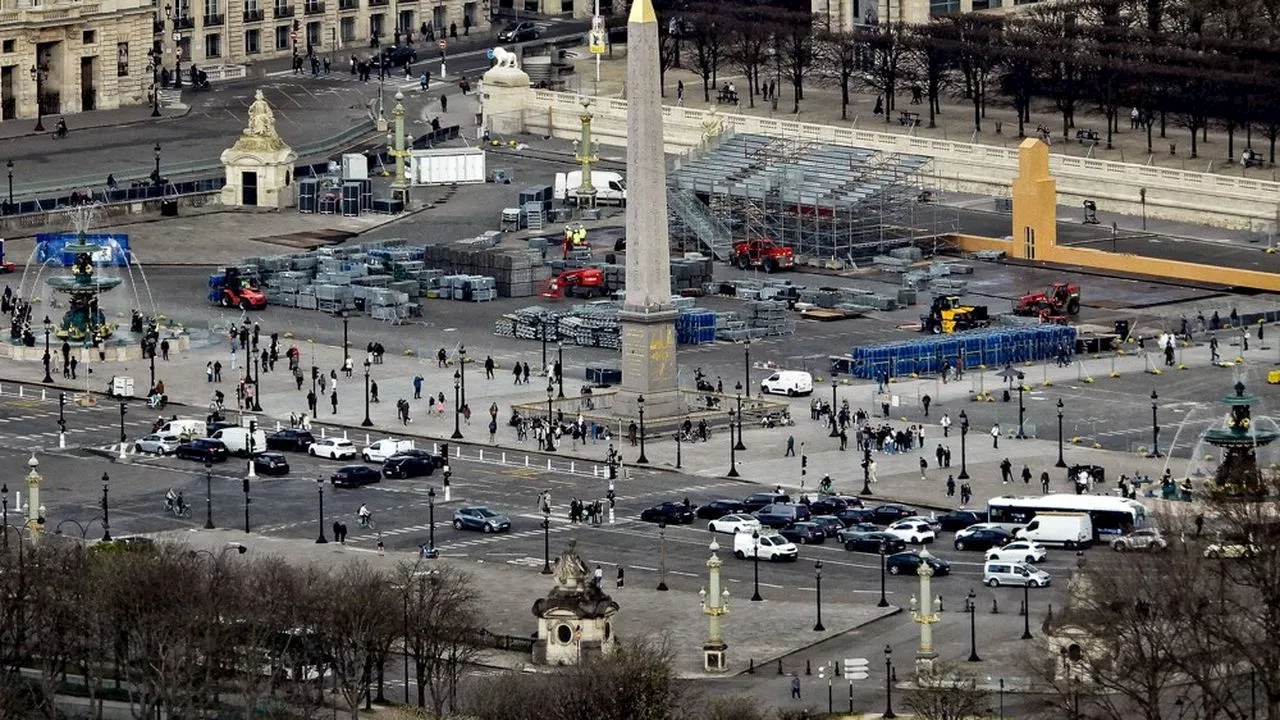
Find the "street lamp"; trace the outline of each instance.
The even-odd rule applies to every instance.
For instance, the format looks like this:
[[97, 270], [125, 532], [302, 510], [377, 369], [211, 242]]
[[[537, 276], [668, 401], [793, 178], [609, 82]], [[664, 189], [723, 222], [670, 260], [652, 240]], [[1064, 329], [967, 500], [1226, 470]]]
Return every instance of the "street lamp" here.
[[461, 376], [459, 371], [455, 371], [454, 378], [455, 400], [455, 428], [450, 439], [458, 440], [464, 437], [460, 430], [460, 416], [461, 412], [460, 393], [460, 380]]
[[8, 530], [7, 515], [8, 493], [7, 482], [0, 486], [0, 513], [2, 513], [2, 519], [0, 522], [4, 525], [3, 538], [3, 546], [7, 551], [8, 545]]
[[[254, 358], [254, 377], [253, 386], [254, 392], [253, 397], [252, 410], [256, 412], [261, 412], [262, 408], [260, 401], [260, 373], [261, 357], [255, 353]], [[152, 346], [152, 353], [151, 362], [154, 367], [154, 346]]]
[[[51, 372], [50, 336], [52, 331], [52, 322], [46, 314], [43, 324], [45, 339], [45, 346], [43, 360], [45, 374], [42, 382], [49, 384], [53, 383]], [[154, 378], [152, 384], [154, 385]]]
[[1154, 388], [1151, 394], [1152, 408], [1152, 455], [1156, 457], [1160, 456], [1158, 445], [1159, 430], [1158, 417], [1158, 395]]
[[886, 595], [886, 565], [887, 545], [883, 540], [879, 546], [880, 568], [880, 598], [877, 607], [889, 607]]
[[109, 475], [105, 471], [102, 476], [102, 497], [101, 504], [103, 513], [102, 520], [104, 532], [102, 542], [109, 542], [112, 540], [109, 528]]
[[660, 567], [659, 565], [660, 581], [656, 590], [665, 592], [669, 590], [665, 578], [666, 571], [665, 560], [666, 556], [665, 549], [665, 531], [666, 525], [665, 521], [660, 521], [658, 525], [660, 544]]
[[748, 337], [744, 342], [744, 378], [743, 383], [747, 389], [748, 394], [750, 392], [751, 384], [751, 376], [750, 372], [751, 368], [750, 359], [750, 351], [751, 341]]
[[122, 453], [124, 444], [127, 443], [127, 437], [125, 429], [125, 419], [127, 412], [127, 403], [123, 401], [120, 404], [120, 442], [122, 446]]
[[13, 170], [14, 164], [11, 159], [7, 161], [8, 177], [8, 201], [7, 208], [9, 212], [13, 212], [14, 208], [13, 177]]
[[743, 451], [747, 449], [743, 441], [743, 413], [742, 409], [743, 391], [743, 387], [741, 383], [737, 383], [735, 387], [737, 404], [737, 412], [738, 418], [736, 450]]
[[640, 445], [640, 453], [636, 463], [640, 464], [648, 464], [649, 462], [646, 456], [645, 449], [645, 434], [644, 407], [645, 401], [643, 395], [639, 395], [637, 399], [638, 412], [639, 416], [639, 427], [640, 435], [639, 439]]
[[554, 387], [549, 378], [546, 390], [547, 398], [547, 424], [545, 448], [548, 452], [553, 452], [557, 449], [554, 444], [553, 419], [553, 409]]
[[677, 446], [676, 469], [682, 469], [682, 432], [678, 430], [673, 434]]
[[824, 632], [825, 628], [822, 622], [821, 588], [822, 570], [823, 565], [820, 559], [814, 563], [815, 573], [816, 605], [816, 622], [813, 629], [816, 632]]
[[1064, 405], [1063, 401], [1060, 397], [1056, 402], [1057, 414], [1058, 440], [1058, 458], [1055, 467], [1063, 468], [1067, 467], [1063, 454], [1063, 409]]
[[735, 423], [734, 421], [735, 413], [734, 409], [729, 409], [729, 417], [730, 421], [729, 426], [730, 456], [730, 469], [727, 474], [728, 477], [739, 477], [740, 474], [736, 466], [736, 446], [734, 442], [734, 437]]
[[556, 376], [558, 387], [558, 398], [564, 398], [563, 379], [563, 350], [564, 346], [562, 340], [557, 340], [557, 353]]
[[361, 427], [372, 427], [373, 423], [370, 417], [370, 372], [371, 362], [367, 357], [363, 363], [364, 371], [364, 400], [365, 416], [361, 423]]
[[460, 345], [457, 354], [459, 367], [458, 371], [459, 375], [461, 396], [460, 397], [460, 404], [465, 406], [466, 402], [465, 381], [465, 367], [467, 353], [464, 346]]
[[242, 479], [242, 489], [244, 496], [244, 507], [245, 533], [250, 534], [250, 506], [251, 502], [250, 493], [250, 481], [248, 475]]
[[428, 490], [429, 518], [429, 532], [428, 547], [431, 554], [434, 555], [435, 550], [434, 535], [435, 528], [434, 511], [436, 493], [433, 486]]
[[967, 469], [966, 444], [969, 427], [969, 423], [967, 415], [965, 411], [961, 410], [959, 417], [961, 421], [961, 470], [956, 479], [965, 480], [970, 478]]
[[971, 633], [971, 651], [968, 662], [979, 662], [981, 659], [976, 650], [976, 595], [972, 587], [968, 593], [965, 602], [965, 611], [969, 613], [970, 617]]
[[211, 530], [215, 528], [212, 518], [211, 505], [211, 479], [212, 461], [207, 458], [204, 463], [206, 475], [206, 522], [203, 528]]
[[863, 458], [862, 465], [864, 472], [864, 486], [860, 493], [862, 495], [873, 495], [870, 485], [870, 467], [872, 462], [871, 455], [871, 449], [869, 439], [864, 433]]
[[33, 65], [30, 69], [30, 74], [36, 85], [37, 113], [37, 122], [34, 128], [34, 132], [44, 132], [45, 128], [43, 124], [43, 84], [47, 71], [44, 66]]
[[544, 532], [544, 565], [539, 574], [549, 575], [553, 572], [550, 565], [549, 554], [549, 537], [550, 515], [550, 507], [544, 504], [543, 512], [542, 528]]
[[1023, 605], [1024, 615], [1024, 630], [1021, 639], [1026, 640], [1033, 638], [1030, 629], [1030, 616], [1029, 593], [1030, 582], [1023, 584], [1024, 590], [1024, 601]]
[[161, 185], [160, 160], [161, 160], [161, 147], [157, 142], [154, 147], [154, 183], [157, 187]]
[[760, 531], [757, 529], [752, 531], [753, 547], [754, 592], [750, 600], [754, 602], [762, 601], [763, 599], [760, 593], [759, 586], [759, 553]]
[[1019, 383], [1018, 390], [1019, 413], [1018, 418], [1018, 426], [1016, 439], [1026, 439], [1024, 428], [1025, 407], [1024, 406], [1024, 386], [1023, 382], [1025, 377], [1024, 373], [1018, 372], [1016, 378]]
[[838, 438], [840, 434], [837, 419], [837, 387], [833, 378], [832, 383], [832, 398], [829, 416], [830, 427], [829, 438]]
[[319, 506], [319, 512], [318, 516], [319, 526], [319, 534], [315, 544], [327, 544], [328, 542], [324, 530], [324, 507], [323, 503], [324, 495], [324, 477], [321, 475], [317, 477], [317, 482]]
[[884, 651], [886, 671], [886, 709], [882, 716], [884, 718], [891, 719], [897, 717], [892, 708], [892, 677], [893, 673], [892, 662], [892, 649], [890, 645], [886, 644]]
[[349, 344], [349, 318], [345, 309], [338, 311], [343, 323], [343, 368], [347, 367], [350, 363]]

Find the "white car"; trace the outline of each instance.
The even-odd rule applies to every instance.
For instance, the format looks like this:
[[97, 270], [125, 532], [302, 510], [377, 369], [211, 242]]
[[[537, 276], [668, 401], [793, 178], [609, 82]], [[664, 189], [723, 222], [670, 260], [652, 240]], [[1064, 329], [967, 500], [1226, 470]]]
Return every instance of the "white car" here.
[[941, 523], [934, 517], [917, 515], [913, 516], [907, 517], [898, 522], [921, 522], [927, 524], [934, 530], [935, 534], [942, 531]]
[[161, 455], [169, 455], [176, 451], [182, 440], [177, 435], [167, 434], [149, 434], [136, 441], [134, 445], [134, 451], [142, 453], [151, 453]]
[[905, 542], [914, 544], [931, 543], [937, 538], [932, 526], [926, 521], [920, 520], [901, 520], [887, 527], [884, 531], [900, 538]]
[[1004, 529], [1012, 534], [1012, 532], [1007, 524], [987, 522], [973, 524], [955, 532], [954, 540], [962, 540], [982, 530], [991, 529]]
[[725, 533], [750, 533], [760, 531], [762, 527], [760, 521], [750, 515], [730, 514], [708, 522], [708, 530], [712, 532]]
[[987, 552], [986, 557], [988, 561], [996, 560], [1007, 561], [1019, 561], [1031, 563], [1042, 562], [1046, 556], [1046, 549], [1042, 546], [1030, 541], [1018, 540], [1009, 543], [999, 548], [993, 548]]
[[351, 441], [337, 438], [329, 438], [316, 441], [308, 447], [308, 454], [313, 456], [339, 460], [355, 458], [357, 454], [357, 449]]

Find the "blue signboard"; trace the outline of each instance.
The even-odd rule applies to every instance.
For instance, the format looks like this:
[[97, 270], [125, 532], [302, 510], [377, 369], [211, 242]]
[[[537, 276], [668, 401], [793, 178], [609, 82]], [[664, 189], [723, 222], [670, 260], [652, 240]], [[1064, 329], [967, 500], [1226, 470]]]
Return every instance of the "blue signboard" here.
[[[90, 233], [83, 236], [84, 244], [94, 245], [100, 248], [93, 256], [94, 265], [128, 266], [130, 262], [129, 240], [127, 234], [113, 233]], [[63, 233], [38, 233], [37, 238], [36, 261], [42, 264], [52, 261], [61, 263], [65, 267], [71, 267], [74, 261], [74, 253], [64, 251], [65, 246], [81, 244], [82, 238], [78, 233], [67, 232]]]

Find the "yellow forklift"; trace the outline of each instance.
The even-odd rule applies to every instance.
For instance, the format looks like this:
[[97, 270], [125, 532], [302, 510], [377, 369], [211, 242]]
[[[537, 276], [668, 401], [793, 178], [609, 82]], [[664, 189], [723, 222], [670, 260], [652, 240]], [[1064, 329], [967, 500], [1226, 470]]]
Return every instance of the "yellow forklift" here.
[[991, 324], [987, 305], [964, 305], [959, 296], [934, 296], [929, 314], [921, 317], [921, 331], [933, 334], [953, 333], [978, 328], [985, 328]]

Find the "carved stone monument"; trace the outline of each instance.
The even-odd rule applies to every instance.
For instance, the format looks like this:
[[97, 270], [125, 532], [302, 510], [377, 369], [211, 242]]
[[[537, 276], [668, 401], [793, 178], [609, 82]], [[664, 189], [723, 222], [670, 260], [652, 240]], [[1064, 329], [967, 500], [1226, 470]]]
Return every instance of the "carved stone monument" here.
[[532, 90], [529, 76], [519, 68], [517, 54], [497, 46], [494, 50], [495, 65], [482, 76], [480, 96], [483, 132], [487, 132], [494, 137], [524, 132], [525, 108], [532, 98]]
[[294, 165], [297, 159], [296, 153], [281, 139], [276, 130], [274, 115], [261, 90], [256, 90], [254, 102], [248, 107], [248, 125], [232, 148], [225, 150], [220, 157], [226, 172], [226, 182], [221, 195], [222, 205], [235, 206], [284, 208], [294, 205], [292, 186]]
[[545, 597], [534, 601], [532, 612], [538, 619], [537, 639], [533, 647], [532, 659], [535, 663], [553, 665], [573, 665], [590, 661], [613, 652], [618, 643], [612, 623], [620, 606], [592, 581], [587, 566], [576, 552], [576, 541], [570, 540], [567, 549], [554, 561], [554, 576], [557, 584]]

